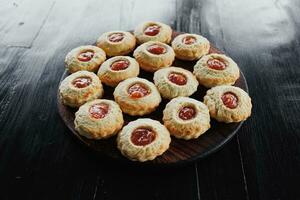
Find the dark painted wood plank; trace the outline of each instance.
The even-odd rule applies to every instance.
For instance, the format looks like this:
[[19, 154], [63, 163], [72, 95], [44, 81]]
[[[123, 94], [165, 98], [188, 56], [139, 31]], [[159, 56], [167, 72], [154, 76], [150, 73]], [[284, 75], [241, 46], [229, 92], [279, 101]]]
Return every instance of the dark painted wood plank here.
[[[128, 1], [130, 3], [87, 1], [75, 1], [71, 4], [63, 1], [56, 1], [43, 27], [38, 25], [44, 18], [37, 18], [38, 22], [30, 32], [27, 26], [24, 37], [18, 32], [9, 30], [20, 30], [15, 26], [20, 18], [5, 18], [11, 15], [8, 8], [11, 4], [1, 4], [0, 39], [6, 30], [10, 33], [6, 41], [18, 41], [26, 47], [40, 27], [39, 33], [35, 39], [31, 49], [1, 48], [0, 53], [1, 101], [0, 136], [0, 171], [1, 199], [82, 199], [120, 199], [120, 197], [136, 197], [147, 192], [148, 185], [156, 191], [145, 199], [227, 199], [246, 199], [248, 190], [250, 199], [296, 199], [300, 197], [298, 188], [300, 175], [299, 148], [299, 98], [299, 74], [299, 29], [299, 3], [294, 1], [251, 1], [235, 2], [227, 0], [219, 1], [177, 1], [176, 5], [172, 0], [161, 2]], [[127, 169], [103, 158], [99, 159], [74, 141], [57, 115], [55, 95], [60, 75], [64, 71], [63, 60], [66, 52], [79, 45], [93, 43], [101, 32], [116, 29], [133, 29], [136, 23], [148, 19], [160, 20], [173, 25], [180, 31], [200, 32], [236, 60], [246, 75], [254, 104], [252, 117], [246, 122], [239, 133], [238, 140], [234, 140], [216, 154], [199, 163], [197, 168], [198, 180], [197, 184], [194, 165], [180, 169], [159, 170], [147, 169], [139, 170]], [[29, 4], [33, 13], [35, 9], [46, 9]], [[19, 9], [18, 14], [23, 17], [25, 10]], [[129, 189], [137, 186], [139, 194]], [[18, 0], [13, 6], [24, 1]], [[116, 192], [119, 187], [122, 193]]]
[[248, 200], [248, 195], [247, 186], [244, 179], [243, 174], [243, 169], [241, 165], [241, 158], [239, 152], [237, 141], [237, 136], [219, 151], [203, 160], [198, 162], [197, 166], [200, 190], [200, 199], [213, 199], [217, 200], [230, 199], [237, 199], [241, 200], [243, 199]]
[[249, 88], [254, 104], [252, 117], [246, 122], [239, 135], [239, 142], [241, 150], [250, 199], [298, 199], [300, 195], [298, 188], [300, 175], [299, 170], [300, 164], [299, 160], [300, 150], [298, 146], [299, 142], [299, 126], [300, 122], [299, 107], [300, 82], [299, 57], [300, 48], [299, 43], [299, 3], [291, 1], [266, 1], [253, 3], [249, 1], [239, 3], [229, 4], [227, 0], [218, 4], [218, 10], [223, 10], [220, 12], [221, 26], [223, 31], [223, 35], [227, 52], [240, 62], [241, 67], [245, 73], [249, 84]]
[[166, 23], [173, 27], [177, 13], [175, 12], [176, 4], [176, 0], [163, 0], [165, 1], [158, 0], [144, 1], [128, 0], [126, 1], [122, 1], [120, 15], [120, 29], [125, 30], [132, 30], [140, 23], [144, 21], [158, 21]]
[[[148, 200], [153, 199], [198, 199], [198, 195], [196, 177], [194, 171], [194, 165], [189, 166], [180, 168], [152, 169], [138, 169], [127, 167], [115, 167], [118, 168], [115, 172], [110, 174], [107, 178], [115, 181], [108, 181], [106, 185], [107, 189], [107, 194], [109, 197], [109, 199], [144, 199]], [[118, 188], [118, 191], [115, 189]]]
[[[245, 168], [248, 185], [258, 190], [258, 194], [261, 199], [292, 199], [300, 195], [298, 188], [299, 178], [300, 174], [298, 170], [300, 166], [299, 157], [300, 151], [298, 146], [299, 142], [299, 126], [300, 122], [299, 111], [299, 70], [295, 70], [294, 66], [299, 62], [299, 51], [288, 46], [289, 55], [285, 54], [283, 47], [271, 53], [274, 55], [262, 56], [257, 56], [251, 67], [256, 66], [260, 66], [264, 72], [263, 75], [255, 72], [252, 81], [265, 86], [258, 88], [250, 88], [253, 94], [258, 93], [261, 95], [254, 96], [252, 100], [265, 103], [261, 104], [257, 104], [253, 110], [254, 115], [248, 122], [250, 127], [258, 127], [254, 129], [248, 128], [239, 136], [243, 156], [246, 164]], [[272, 72], [267, 69], [272, 68]], [[272, 82], [267, 82], [267, 80], [272, 80]]]
[[[235, 137], [232, 141], [215, 154], [202, 161], [198, 162], [197, 169], [199, 181], [199, 186], [200, 190], [199, 195], [201, 199], [248, 199], [247, 186], [244, 177], [243, 167], [241, 161], [240, 152], [238, 147], [237, 138]], [[178, 1], [176, 26], [184, 31], [189, 32], [198, 33], [206, 37], [215, 45], [227, 53], [219, 14], [217, 10], [217, 1], [211, 1], [207, 2], [201, 1]]]
[[[46, 21], [35, 40], [31, 48], [15, 54], [20, 56], [18, 61], [11, 62], [14, 68], [10, 74], [3, 70], [2, 81], [15, 86], [9, 102], [1, 98], [7, 105], [4, 110], [5, 119], [0, 121], [1, 130], [0, 135], [0, 166], [1, 186], [0, 199], [115, 199], [126, 198], [137, 199], [146, 194], [145, 199], [174, 199], [178, 198], [197, 199], [197, 185], [194, 165], [183, 168], [166, 170], [160, 169], [135, 169], [123, 167], [105, 158], [99, 158], [79, 144], [72, 137], [58, 115], [56, 103], [56, 93], [60, 78], [64, 70], [63, 62], [66, 53], [76, 46], [93, 43], [102, 32], [121, 28], [120, 6], [115, 6], [122, 1], [105, 2], [93, 1], [75, 1], [71, 3], [57, 1], [53, 7]], [[136, 19], [146, 19], [140, 11], [144, 5], [140, 3], [134, 4], [132, 10], [132, 24], [123, 25], [122, 29], [132, 29]], [[166, 3], [158, 9], [162, 12], [156, 15], [156, 19], [162, 19], [171, 13], [175, 17], [175, 5], [170, 5]], [[150, 18], [150, 11], [156, 12], [156, 6], [149, 4], [148, 8], [149, 13], [147, 18]], [[4, 63], [14, 60], [14, 56], [8, 56]], [[18, 34], [12, 32], [10, 37], [17, 37]], [[2, 52], [0, 57], [6, 55]], [[122, 13], [126, 13], [124, 7]], [[36, 5], [34, 9], [39, 9]], [[1, 91], [4, 95], [6, 91]]]
[[[12, 99], [13, 95], [15, 91], [15, 86], [17, 81], [15, 77], [12, 76], [16, 68], [15, 67], [20, 60], [22, 56], [26, 50], [25, 49], [13, 48], [8, 49], [2, 48], [0, 50], [0, 55], [2, 55], [0, 59], [0, 80], [4, 80], [0, 82], [0, 89], [1, 87], [0, 94], [0, 121], [2, 121], [7, 120], [5, 112], [9, 105]], [[5, 80], [10, 80], [8, 81], [3, 81]]]
[[0, 45], [9, 46], [30, 48], [34, 40], [38, 35], [50, 12], [54, 4], [53, 0], [40, 1], [24, 0], [20, 0], [16, 1], [10, 1], [2, 3], [0, 9], [1, 16], [0, 27]]

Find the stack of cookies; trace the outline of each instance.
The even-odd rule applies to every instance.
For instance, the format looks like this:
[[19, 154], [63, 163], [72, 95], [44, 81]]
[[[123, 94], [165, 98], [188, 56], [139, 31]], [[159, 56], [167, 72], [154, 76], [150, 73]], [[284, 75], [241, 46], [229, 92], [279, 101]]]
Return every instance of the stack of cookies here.
[[[90, 139], [104, 139], [117, 134], [117, 147], [125, 157], [135, 161], [142, 161], [152, 160], [166, 151], [169, 147], [171, 140], [171, 136], [181, 139], [188, 140], [197, 138], [210, 128], [210, 118], [225, 123], [239, 122], [247, 119], [251, 114], [252, 103], [249, 95], [240, 88], [232, 86], [240, 76], [239, 67], [231, 58], [223, 54], [210, 53], [210, 43], [205, 37], [195, 34], [180, 34], [172, 40], [172, 30], [170, 26], [159, 22], [146, 22], [139, 25], [135, 30], [133, 34], [125, 31], [113, 31], [102, 34], [98, 39], [95, 46], [90, 45], [77, 47], [68, 53], [65, 60], [65, 65], [70, 75], [63, 80], [59, 87], [59, 94], [63, 104], [70, 107], [79, 108], [75, 115], [75, 127], [79, 134]], [[169, 100], [163, 112], [162, 123], [152, 119], [142, 117], [155, 111], [163, 99]], [[199, 84], [208, 89], [203, 102], [189, 97], [196, 92]], [[175, 58], [186, 62], [197, 61], [191, 71], [173, 65]], [[102, 84], [114, 88], [114, 101], [102, 98], [104, 91]], [[124, 126], [123, 114], [141, 117]], [[139, 77], [140, 70], [153, 75], [153, 82]]]

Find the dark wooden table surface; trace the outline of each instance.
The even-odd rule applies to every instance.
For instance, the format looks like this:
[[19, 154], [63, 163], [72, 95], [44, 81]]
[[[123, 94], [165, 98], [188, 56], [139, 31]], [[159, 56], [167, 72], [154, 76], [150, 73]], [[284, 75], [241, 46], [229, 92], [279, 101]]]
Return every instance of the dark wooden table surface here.
[[[242, 1], [222, 0], [153, 0], [149, 1], [135, 0], [85, 1], [79, 0], [67, 1], [1, 0], [0, 5], [0, 199], [40, 199], [109, 199], [181, 199], [185, 200], [196, 199], [252, 199], [300, 199], [300, 25], [300, 2], [296, 0], [246, 0]], [[63, 59], [69, 50], [80, 45], [92, 44], [101, 33], [111, 30], [132, 30], [139, 23], [146, 20], [156, 20], [170, 24], [175, 30], [202, 34], [214, 44], [236, 60], [246, 77], [253, 102], [253, 113], [233, 139], [218, 152], [194, 164], [178, 168], [141, 168], [121, 165], [104, 158], [97, 156], [74, 139], [58, 115], [56, 101], [56, 94], [60, 78], [64, 71]]]

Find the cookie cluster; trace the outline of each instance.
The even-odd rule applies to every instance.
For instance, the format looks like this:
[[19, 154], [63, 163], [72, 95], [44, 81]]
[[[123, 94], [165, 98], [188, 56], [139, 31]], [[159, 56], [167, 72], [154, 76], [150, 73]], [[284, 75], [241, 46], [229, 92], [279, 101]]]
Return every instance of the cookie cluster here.
[[[104, 139], [117, 134], [117, 146], [123, 155], [132, 160], [141, 162], [154, 159], [165, 152], [169, 147], [171, 140], [171, 136], [181, 139], [188, 140], [197, 138], [210, 128], [210, 118], [227, 123], [244, 121], [250, 116], [252, 107], [251, 100], [247, 93], [238, 87], [232, 86], [239, 79], [240, 73], [238, 65], [229, 57], [223, 54], [210, 53], [210, 43], [205, 37], [195, 34], [180, 34], [173, 39], [171, 26], [158, 22], [146, 22], [138, 25], [134, 32], [114, 31], [103, 33], [96, 42], [96, 46], [89, 45], [77, 47], [68, 53], [65, 60], [65, 65], [70, 75], [63, 80], [59, 87], [59, 94], [63, 104], [78, 109], [75, 115], [75, 128], [79, 134], [90, 139]], [[143, 118], [130, 122], [124, 127], [123, 114], [142, 117], [155, 111], [163, 99], [169, 100], [163, 112], [162, 123], [149, 118]], [[197, 61], [195, 65], [191, 71], [173, 65], [175, 59], [187, 61]], [[189, 97], [196, 92], [199, 84], [208, 89], [203, 102]], [[115, 100], [101, 99], [104, 92], [102, 84], [115, 88], [113, 94]], [[140, 70], [153, 75], [153, 82], [139, 77]]]

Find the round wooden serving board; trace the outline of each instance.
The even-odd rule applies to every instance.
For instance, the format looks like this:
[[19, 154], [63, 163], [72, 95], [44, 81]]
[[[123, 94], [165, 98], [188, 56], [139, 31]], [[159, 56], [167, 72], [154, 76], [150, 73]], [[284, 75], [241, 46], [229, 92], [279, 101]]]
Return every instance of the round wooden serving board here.
[[[202, 158], [216, 151], [233, 137], [241, 126], [243, 122], [226, 124], [227, 123], [221, 123], [211, 119], [211, 128], [197, 139], [185, 140], [177, 139], [173, 136], [169, 149], [162, 155], [151, 161], [146, 162], [143, 164], [164, 165], [184, 164]], [[74, 126], [74, 121], [76, 109], [63, 105], [59, 97], [59, 93], [57, 93], [58, 108], [60, 116], [61, 116], [64, 122], [74, 135], [84, 144], [98, 153], [123, 162], [133, 162], [122, 156], [117, 148], [116, 141], [116, 136], [102, 140], [94, 140], [88, 139], [78, 134]], [[158, 108], [151, 114], [143, 116], [143, 118], [150, 118], [162, 122], [162, 114], [166, 104], [168, 103], [168, 100], [163, 100]], [[184, 61], [175, 59], [173, 66], [184, 68], [192, 72], [196, 61]], [[199, 85], [198, 90], [190, 97], [202, 102], [208, 88]], [[239, 87], [248, 92], [247, 84], [244, 75], [240, 71], [240, 77], [236, 82], [234, 86]], [[114, 88], [104, 85], [104, 94], [103, 99], [109, 99], [113, 100], [113, 94]], [[153, 73], [149, 73], [141, 70], [139, 76], [139, 77], [147, 79], [153, 82]], [[125, 123], [124, 126], [129, 122], [142, 117], [133, 117], [123, 113]], [[222, 53], [221, 51], [211, 46], [210, 53]], [[61, 79], [62, 80], [69, 75], [66, 70]], [[180, 34], [179, 32], [173, 32], [173, 38]]]

